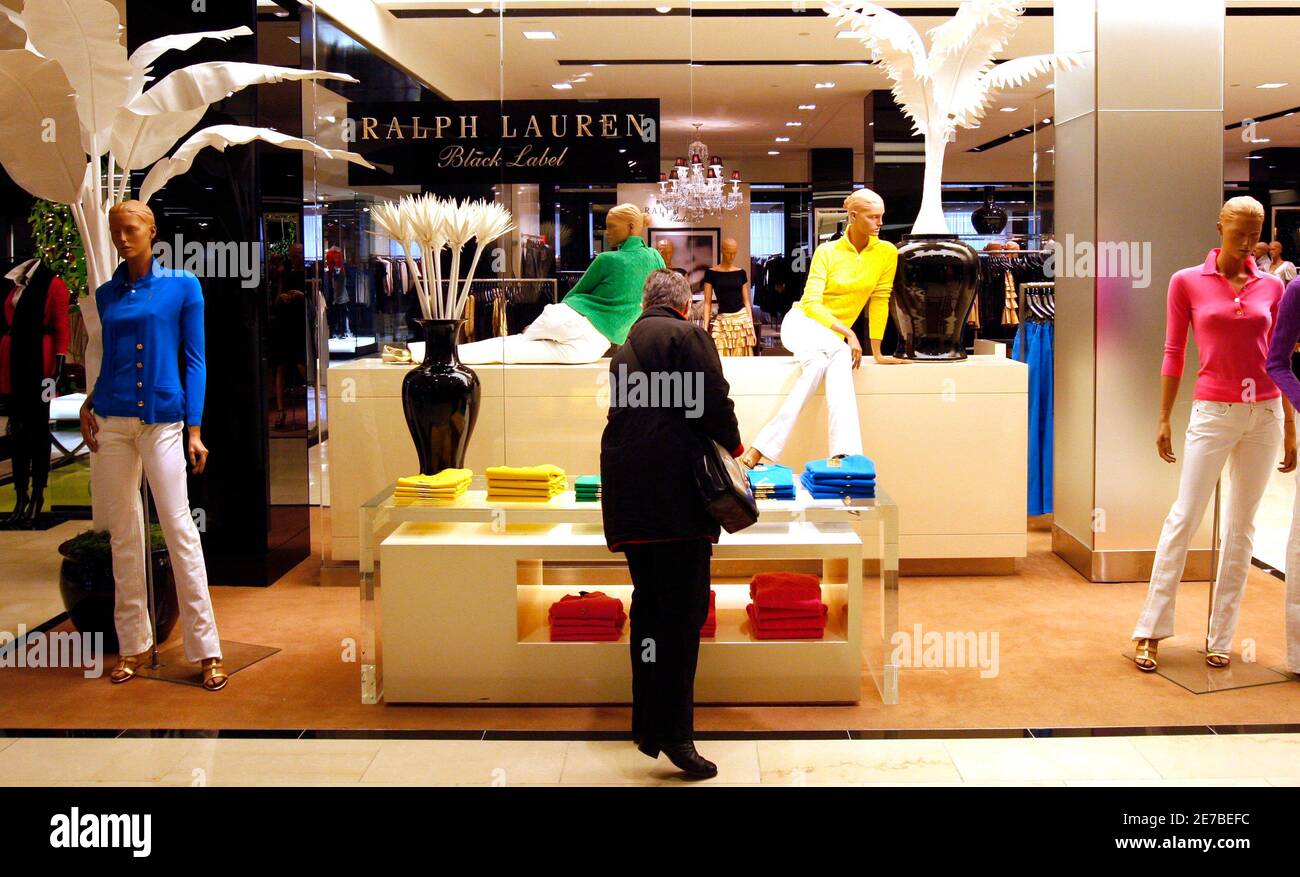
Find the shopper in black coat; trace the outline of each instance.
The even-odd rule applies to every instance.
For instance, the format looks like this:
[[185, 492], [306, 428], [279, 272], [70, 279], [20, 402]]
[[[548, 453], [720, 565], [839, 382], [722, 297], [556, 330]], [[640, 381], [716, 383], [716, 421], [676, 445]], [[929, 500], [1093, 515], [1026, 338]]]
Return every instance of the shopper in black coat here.
[[733, 405], [715, 346], [706, 332], [686, 319], [692, 296], [686, 280], [669, 270], [657, 270], [648, 277], [643, 292], [643, 312], [610, 365], [610, 410], [601, 445], [602, 509], [607, 545], [625, 553], [634, 587], [630, 614], [633, 691], [633, 736], [642, 752], [655, 758], [662, 750], [674, 764], [694, 777], [716, 776], [716, 766], [699, 756], [693, 745], [693, 688], [701, 628], [708, 615], [711, 550], [721, 528], [707, 512], [693, 472], [705, 438], [716, 440], [736, 457], [743, 452]]

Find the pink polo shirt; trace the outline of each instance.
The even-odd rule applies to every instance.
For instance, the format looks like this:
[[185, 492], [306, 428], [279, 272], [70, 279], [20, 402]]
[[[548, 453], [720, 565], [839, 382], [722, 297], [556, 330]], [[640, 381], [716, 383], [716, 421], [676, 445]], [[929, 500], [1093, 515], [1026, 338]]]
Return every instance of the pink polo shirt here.
[[1278, 278], [1257, 271], [1253, 258], [1244, 260], [1251, 277], [1238, 294], [1216, 266], [1220, 248], [1212, 249], [1203, 265], [1180, 270], [1172, 276], [1168, 292], [1166, 337], [1161, 375], [1182, 377], [1188, 328], [1191, 324], [1201, 358], [1193, 397], [1198, 400], [1238, 403], [1251, 400], [1247, 390], [1253, 386], [1253, 400], [1262, 401], [1278, 397], [1280, 392], [1266, 371], [1268, 350], [1284, 287]]

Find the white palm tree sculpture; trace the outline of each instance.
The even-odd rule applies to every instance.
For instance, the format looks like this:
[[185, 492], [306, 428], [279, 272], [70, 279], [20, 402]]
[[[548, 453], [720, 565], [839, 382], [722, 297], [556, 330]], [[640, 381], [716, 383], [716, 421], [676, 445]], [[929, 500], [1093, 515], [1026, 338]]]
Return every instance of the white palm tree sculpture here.
[[[106, 0], [27, 0], [21, 15], [0, 5], [0, 163], [17, 184], [34, 196], [70, 206], [85, 248], [88, 288], [92, 290], [110, 279], [118, 261], [108, 231], [108, 209], [130, 196], [130, 172], [152, 167], [141, 184], [140, 199], [146, 201], [171, 178], [188, 171], [196, 153], [208, 145], [222, 151], [229, 145], [260, 140], [330, 158], [371, 165], [351, 152], [332, 150], [269, 129], [235, 125], [214, 125], [195, 132], [166, 159], [177, 139], [198, 124], [209, 105], [251, 85], [289, 80], [326, 79], [357, 82], [345, 74], [235, 62], [200, 63], [175, 71], [148, 87], [151, 65], [167, 51], [188, 49], [203, 39], [225, 40], [253, 34], [249, 27], [168, 36], [145, 43], [129, 56], [120, 41], [121, 26], [116, 8]], [[95, 307], [81, 308], [88, 336], [86, 363], [87, 381], [93, 385], [100, 366], [102, 337]]]
[[957, 129], [975, 127], [989, 106], [990, 98], [1001, 89], [1020, 85], [1050, 70], [1071, 68], [1084, 60], [1077, 54], [1043, 54], [1019, 58], [995, 65], [994, 57], [1004, 49], [1017, 28], [1024, 6], [1017, 0], [965, 0], [954, 17], [928, 31], [932, 43], [928, 52], [918, 31], [905, 18], [872, 2], [826, 2], [825, 11], [854, 32], [893, 82], [892, 95], [925, 142], [925, 166], [922, 203], [912, 234], [948, 234], [942, 209], [941, 184], [945, 148]]

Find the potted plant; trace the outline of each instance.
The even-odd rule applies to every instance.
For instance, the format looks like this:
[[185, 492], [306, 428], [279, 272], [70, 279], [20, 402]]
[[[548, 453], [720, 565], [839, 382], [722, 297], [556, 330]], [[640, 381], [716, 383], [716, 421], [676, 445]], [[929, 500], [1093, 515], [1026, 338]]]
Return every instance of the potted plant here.
[[1071, 54], [1039, 54], [994, 64], [1016, 30], [1024, 7], [1018, 0], [965, 0], [954, 17], [931, 29], [929, 50], [913, 25], [905, 18], [872, 2], [826, 2], [826, 11], [852, 30], [893, 82], [892, 95], [924, 140], [925, 166], [921, 207], [913, 228], [901, 247], [892, 304], [900, 335], [900, 356], [919, 360], [946, 361], [966, 358], [960, 336], [978, 287], [979, 261], [976, 251], [949, 231], [943, 214], [941, 182], [945, 150], [959, 128], [976, 127], [997, 91], [1024, 83], [1048, 71], [1083, 63], [1080, 56]]
[[[114, 653], [118, 648], [114, 619], [115, 589], [109, 532], [88, 530], [61, 543], [58, 549], [63, 558], [60, 571], [60, 592], [64, 606], [76, 630], [85, 633], [103, 632], [105, 651]], [[178, 620], [178, 603], [171, 565], [161, 527], [156, 524], [150, 526], [151, 555], [157, 619], [157, 641], [160, 645], [170, 635]]]

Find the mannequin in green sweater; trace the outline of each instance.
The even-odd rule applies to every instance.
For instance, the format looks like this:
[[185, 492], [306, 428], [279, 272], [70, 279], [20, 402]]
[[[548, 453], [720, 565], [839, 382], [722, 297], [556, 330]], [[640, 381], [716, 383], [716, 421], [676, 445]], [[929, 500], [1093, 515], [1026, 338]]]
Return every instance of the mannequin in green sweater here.
[[599, 254], [581, 278], [560, 303], [548, 305], [540, 316], [520, 334], [459, 345], [459, 359], [466, 364], [508, 363], [545, 363], [574, 364], [594, 362], [602, 357], [611, 345], [624, 343], [632, 323], [640, 316], [642, 289], [650, 273], [665, 266], [659, 253], [646, 246], [641, 237], [650, 220], [650, 216], [633, 204], [621, 204], [607, 213], [605, 236], [609, 249]]

